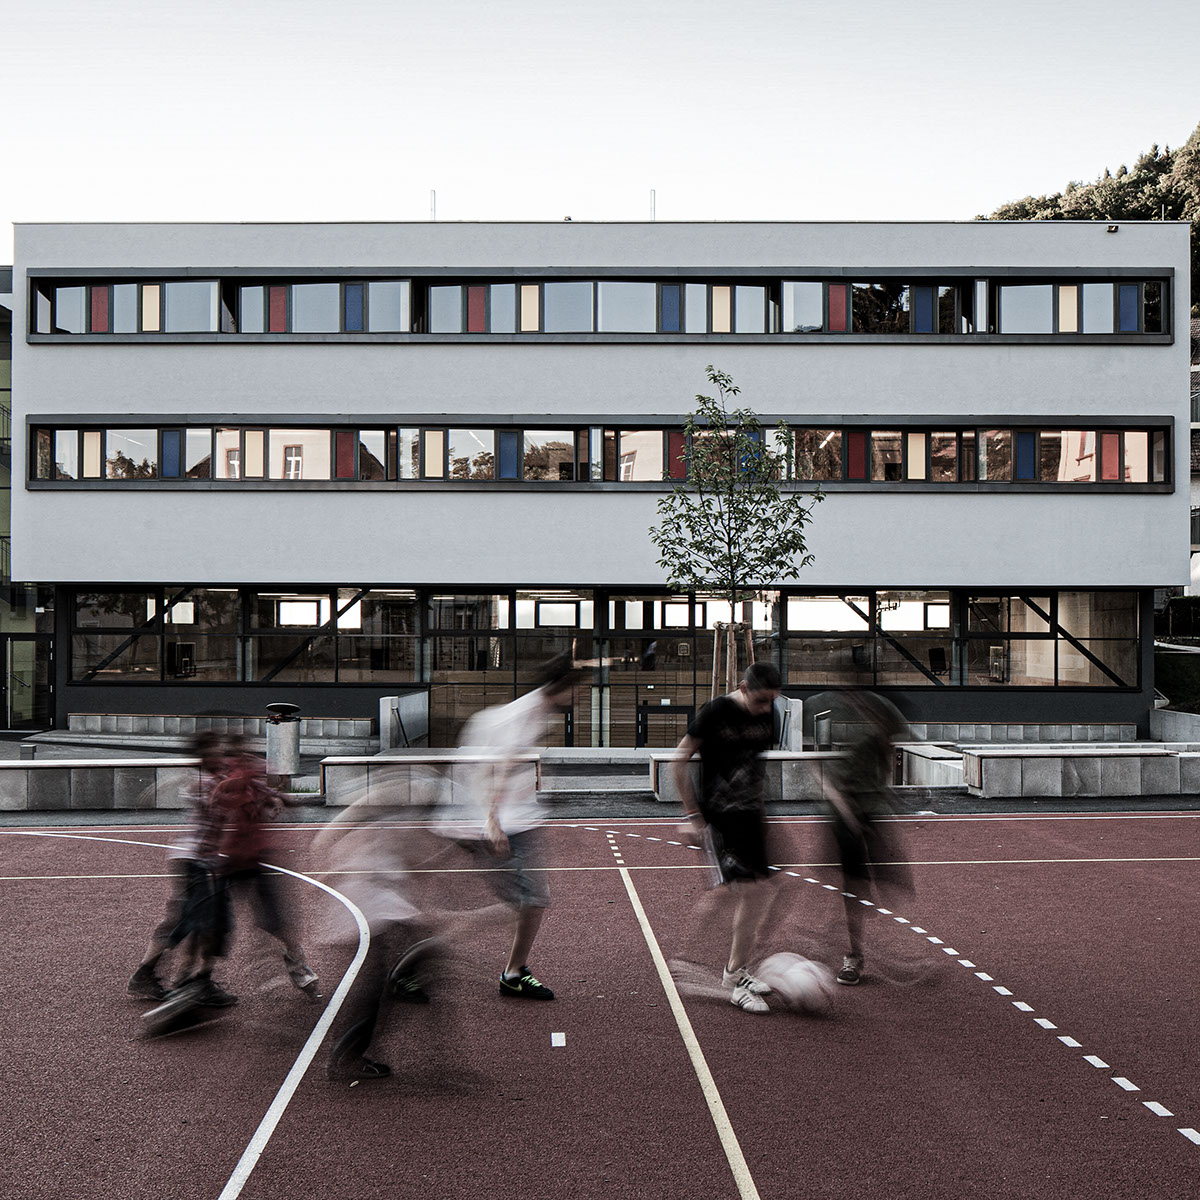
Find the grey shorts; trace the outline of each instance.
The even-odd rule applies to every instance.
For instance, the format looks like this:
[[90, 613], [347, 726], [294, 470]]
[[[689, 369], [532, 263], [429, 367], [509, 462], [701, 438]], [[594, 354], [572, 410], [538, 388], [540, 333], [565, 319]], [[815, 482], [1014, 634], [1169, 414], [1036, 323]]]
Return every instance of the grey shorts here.
[[492, 873], [493, 886], [499, 897], [505, 902], [519, 908], [546, 908], [550, 903], [547, 875], [542, 868], [542, 838], [540, 830], [532, 829], [508, 835], [510, 855], [505, 861], [493, 862]]

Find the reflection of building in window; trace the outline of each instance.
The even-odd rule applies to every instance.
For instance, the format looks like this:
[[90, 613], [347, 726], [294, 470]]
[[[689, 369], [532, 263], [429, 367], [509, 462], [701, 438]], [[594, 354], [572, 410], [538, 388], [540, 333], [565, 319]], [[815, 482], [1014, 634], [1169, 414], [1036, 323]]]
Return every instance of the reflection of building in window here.
[[620, 473], [619, 477], [621, 481], [630, 481], [634, 479], [634, 467], [637, 456], [635, 452], [620, 455]]
[[298, 480], [302, 478], [303, 448], [299, 445], [286, 445], [283, 450], [284, 478], [290, 480]]
[[225, 459], [226, 465], [226, 478], [233, 479], [240, 479], [240, 448], [226, 449]]

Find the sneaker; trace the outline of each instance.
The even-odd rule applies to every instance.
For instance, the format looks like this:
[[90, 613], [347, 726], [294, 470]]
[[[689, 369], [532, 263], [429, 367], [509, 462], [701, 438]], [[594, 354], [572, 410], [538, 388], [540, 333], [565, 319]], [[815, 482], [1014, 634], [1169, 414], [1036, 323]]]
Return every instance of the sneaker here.
[[863, 959], [861, 955], [844, 955], [842, 969], [836, 975], [837, 983], [845, 985], [858, 985], [862, 978]]
[[327, 1078], [333, 1081], [344, 1080], [376, 1080], [390, 1077], [392, 1072], [387, 1064], [361, 1056], [344, 1061], [340, 1059], [331, 1059], [327, 1065]]
[[426, 938], [413, 943], [397, 961], [389, 973], [387, 983], [393, 997], [400, 1003], [429, 1004], [430, 998], [423, 985], [429, 979], [432, 966], [441, 950], [441, 944], [436, 938]]
[[288, 975], [293, 985], [299, 990], [304, 992], [312, 998], [319, 998], [319, 992], [317, 991], [318, 977], [303, 959], [296, 960], [285, 954], [284, 961]]
[[500, 978], [499, 991], [501, 995], [518, 997], [536, 1000], [554, 1000], [554, 994], [552, 990], [543, 984], [532, 975], [527, 966], [522, 966], [520, 975], [515, 979], [508, 979], [503, 974]]
[[745, 1012], [756, 1014], [765, 1014], [769, 1012], [769, 1007], [761, 995], [756, 994], [750, 990], [748, 986], [740, 984], [734, 987], [731, 996], [731, 1004]]
[[162, 1001], [169, 993], [157, 975], [153, 966], [148, 964], [142, 964], [128, 980], [127, 992], [134, 997]]
[[743, 967], [735, 971], [723, 970], [722, 977], [724, 985], [732, 988], [743, 987], [749, 992], [755, 995], [769, 995], [772, 989], [769, 985], [755, 978]]
[[225, 989], [209, 977], [202, 977], [192, 981], [197, 989], [197, 1003], [207, 1007], [221, 1008], [233, 1006], [238, 1002], [238, 997]]

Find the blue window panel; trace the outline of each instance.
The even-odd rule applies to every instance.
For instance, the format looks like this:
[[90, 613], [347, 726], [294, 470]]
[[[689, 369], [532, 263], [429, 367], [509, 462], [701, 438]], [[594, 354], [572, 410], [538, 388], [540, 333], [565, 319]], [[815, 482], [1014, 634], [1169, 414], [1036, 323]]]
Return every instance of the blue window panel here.
[[181, 474], [181, 430], [164, 430], [162, 436], [161, 477], [166, 478], [178, 478]]
[[498, 435], [498, 479], [517, 479], [519, 475], [519, 466], [521, 443], [521, 437], [519, 431], [513, 430], [499, 430]]
[[913, 288], [913, 299], [914, 333], [934, 333], [936, 328], [936, 288], [925, 286], [918, 286]]
[[1138, 332], [1139, 323], [1138, 318], [1138, 284], [1120, 284], [1119, 289], [1119, 332]]
[[753, 472], [762, 461], [762, 449], [764, 442], [763, 430], [746, 432], [748, 439], [756, 445], [756, 449], [744, 456], [741, 463], [741, 471], [746, 472]]
[[350, 332], [359, 332], [364, 330], [364, 286], [361, 282], [345, 285], [344, 298], [344, 330]]
[[661, 289], [661, 331], [665, 333], [675, 333], [680, 332], [680, 323], [681, 311], [680, 294], [681, 290], [679, 285], [663, 285]]
[[1019, 480], [1033, 480], [1037, 478], [1036, 463], [1036, 434], [1031, 432], [1016, 432], [1016, 465], [1015, 478]]

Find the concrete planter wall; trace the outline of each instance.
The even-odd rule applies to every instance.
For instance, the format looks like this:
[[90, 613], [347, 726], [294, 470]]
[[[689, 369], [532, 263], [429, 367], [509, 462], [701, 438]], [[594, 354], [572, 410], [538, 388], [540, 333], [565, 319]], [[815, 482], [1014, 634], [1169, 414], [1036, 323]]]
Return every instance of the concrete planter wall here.
[[188, 807], [185, 796], [199, 782], [199, 760], [172, 758], [168, 759], [108, 760], [67, 760], [0, 762], [0, 811], [127, 810], [180, 809]]
[[1145, 746], [1114, 746], [1092, 751], [1082, 747], [1060, 746], [1039, 748], [965, 748], [963, 753], [964, 777], [971, 794], [988, 798], [1130, 797], [1192, 795], [1200, 790], [1200, 752]]
[[[369, 804], [387, 806], [426, 806], [450, 801], [468, 803], [473, 799], [482, 764], [495, 764], [495, 756], [421, 753], [417, 755], [329, 757], [321, 761], [321, 781], [327, 807], [344, 807], [359, 801]], [[534, 753], [515, 757], [515, 786], [535, 795], [540, 785], [540, 757]]]

